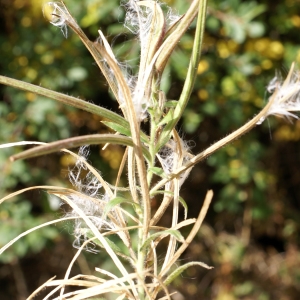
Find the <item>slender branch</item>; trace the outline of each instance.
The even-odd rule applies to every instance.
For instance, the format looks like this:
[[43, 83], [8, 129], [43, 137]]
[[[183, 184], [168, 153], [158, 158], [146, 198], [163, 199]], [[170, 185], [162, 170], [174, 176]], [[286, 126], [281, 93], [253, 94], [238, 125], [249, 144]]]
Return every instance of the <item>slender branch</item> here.
[[176, 252], [166, 267], [162, 270], [161, 271], [159, 275], [160, 277], [164, 276], [169, 269], [177, 260], [186, 249], [194, 238], [196, 234], [197, 234], [202, 223], [205, 217], [212, 199], [213, 195], [213, 191], [209, 190], [206, 195], [204, 202], [198, 217], [190, 233], [184, 242], [181, 246]]
[[261, 120], [263, 118], [268, 115], [268, 111], [272, 104], [275, 98], [277, 93], [274, 93], [272, 97], [268, 103], [259, 114], [252, 119], [244, 125], [238, 129], [222, 139], [211, 146], [191, 159], [188, 163], [174, 171], [173, 173], [168, 176], [168, 178], [163, 179], [159, 182], [150, 190], [150, 194], [151, 194], [159, 189], [174, 178], [178, 176], [187, 170], [191, 168], [196, 164], [205, 159], [219, 149], [223, 147], [236, 139], [237, 139], [249, 131], [257, 125]]

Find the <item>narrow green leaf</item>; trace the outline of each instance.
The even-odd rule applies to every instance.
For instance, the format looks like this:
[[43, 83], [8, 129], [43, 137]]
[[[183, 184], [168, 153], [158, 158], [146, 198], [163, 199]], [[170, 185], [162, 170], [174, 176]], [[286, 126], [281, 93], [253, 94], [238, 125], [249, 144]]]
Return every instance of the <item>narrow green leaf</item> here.
[[[10, 160], [13, 161], [20, 159], [26, 159], [51, 153], [59, 151], [64, 148], [73, 148], [85, 145], [96, 145], [109, 143], [116, 144], [133, 147], [133, 142], [131, 138], [119, 135], [109, 134], [97, 134], [93, 135], [89, 135], [70, 138], [54, 142], [44, 145], [39, 146], [22, 152], [16, 155], [10, 157]], [[142, 146], [143, 156], [149, 161], [152, 159], [148, 150], [145, 146]]]
[[167, 114], [161, 121], [161, 122], [158, 123], [158, 126], [165, 125], [163, 124], [168, 124], [172, 119], [173, 121], [174, 113], [174, 109], [170, 109]]
[[125, 127], [119, 125], [119, 124], [111, 122], [106, 121], [102, 121], [103, 124], [117, 132], [118, 132], [129, 137], [131, 136], [131, 134], [129, 126], [125, 128]]
[[152, 241], [156, 239], [158, 237], [164, 235], [171, 235], [175, 237], [179, 242], [184, 242], [184, 239], [180, 232], [177, 230], [172, 229], [168, 229], [168, 230], [163, 231], [152, 234], [144, 243], [141, 247], [140, 251], [146, 250], [144, 249], [149, 246], [151, 242]]
[[[107, 237], [103, 238], [106, 240], [108, 244], [114, 252], [121, 252], [120, 248], [114, 243], [109, 239]], [[97, 239], [94, 239], [93, 242], [94, 243], [102, 248], [104, 248], [103, 244]], [[94, 237], [91, 235], [90, 237], [89, 234], [87, 234], [88, 239], [89, 238]]]
[[125, 127], [129, 126], [127, 121], [121, 116], [107, 109], [100, 107], [96, 105], [80, 99], [54, 91], [35, 85], [18, 80], [10, 78], [4, 76], [0, 76], [0, 83], [9, 86], [40, 95], [44, 96], [51, 99], [55, 100], [73, 107], [75, 107], [110, 120]]
[[163, 178], [167, 177], [166, 176], [166, 175], [163, 170], [162, 168], [156, 167], [152, 167], [148, 169], [149, 171]]
[[[124, 250], [123, 252], [113, 241], [112, 242], [109, 238], [105, 237], [104, 238], [110, 247], [117, 255], [122, 257], [123, 258], [131, 262], [132, 262], [132, 260], [128, 255], [124, 254]], [[96, 241], [99, 241], [97, 238]], [[104, 248], [103, 246], [102, 248]]]
[[[131, 261], [131, 259], [128, 255], [124, 254], [120, 248], [110, 239], [106, 237], [104, 237], [105, 240], [109, 246], [115, 253], [117, 255], [124, 258], [125, 259], [129, 261]], [[92, 242], [102, 248], [105, 249], [105, 248], [99, 239], [95, 238], [95, 237], [92, 231], [87, 229], [86, 236], [88, 239], [92, 239], [93, 238]]]
[[179, 267], [168, 276], [164, 282], [165, 285], [169, 285], [172, 281], [178, 277], [183, 271], [192, 266], [197, 265], [201, 266], [207, 269], [212, 269], [213, 267], [207, 265], [207, 264], [200, 262], [191, 262], [184, 264], [185, 265]]
[[[125, 127], [119, 124], [112, 122], [106, 121], [102, 121], [103, 124], [117, 132], [118, 132], [129, 137], [131, 137], [131, 134], [129, 124]], [[147, 145], [149, 142], [149, 140], [147, 136], [144, 132], [140, 132], [140, 134], [142, 142], [146, 143]]]
[[178, 102], [177, 100], [170, 100], [166, 102], [165, 102], [164, 106], [167, 107], [171, 108], [175, 108]]
[[108, 213], [117, 205], [121, 204], [122, 203], [126, 203], [130, 204], [139, 209], [140, 209], [140, 205], [134, 202], [122, 197], [117, 197], [111, 200], [105, 205], [103, 214], [103, 218], [105, 218]]
[[179, 196], [179, 201], [182, 205], [184, 208], [184, 218], [186, 221], [188, 211], [188, 207], [185, 201], [182, 197]]
[[[113, 250], [114, 251], [117, 253], [121, 252], [121, 249], [113, 242], [108, 238], [105, 237], [105, 239], [109, 245]], [[96, 241], [98, 241], [97, 238]]]

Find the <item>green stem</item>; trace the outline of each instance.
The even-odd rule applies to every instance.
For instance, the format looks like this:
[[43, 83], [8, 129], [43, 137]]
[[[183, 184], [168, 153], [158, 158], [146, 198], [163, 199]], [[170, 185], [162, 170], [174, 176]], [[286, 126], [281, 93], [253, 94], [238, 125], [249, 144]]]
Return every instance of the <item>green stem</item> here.
[[[149, 162], [148, 169], [154, 167], [155, 165], [155, 159], [156, 155], [155, 148], [155, 137], [156, 131], [154, 118], [151, 114], [151, 122], [150, 137], [149, 150], [151, 158], [151, 159]], [[153, 173], [152, 171], [148, 171], [147, 174], [147, 181], [149, 186], [150, 186], [153, 175]]]
[[[138, 250], [137, 271], [139, 284], [138, 289], [139, 300], [144, 300], [145, 298], [145, 293], [144, 289], [145, 279], [144, 271], [145, 261], [145, 249], [142, 249], [142, 246], [144, 242], [144, 238], [143, 227], [138, 229], [138, 237], [139, 241], [138, 246]], [[140, 224], [143, 224], [144, 220], [142, 214], [140, 217]]]
[[[153, 104], [153, 107], [150, 113], [150, 135], [149, 150], [151, 158], [148, 169], [153, 167], [155, 166], [156, 152], [157, 154], [156, 144], [157, 132], [159, 128], [158, 129], [158, 124], [161, 119], [162, 115], [158, 93], [157, 86], [156, 82], [160, 81], [156, 75], [152, 80], [152, 94], [151, 96]], [[148, 172], [147, 176], [148, 186], [152, 185], [151, 184], [151, 181], [153, 176], [153, 172], [152, 171]]]
[[190, 62], [188, 70], [187, 75], [181, 95], [174, 111], [174, 116], [172, 120], [167, 124], [162, 133], [159, 142], [157, 146], [158, 151], [169, 139], [172, 131], [180, 119], [186, 106], [192, 92], [197, 75], [198, 64], [200, 60], [205, 26], [205, 22], [207, 5], [207, 0], [199, 1], [199, 6], [196, 30], [194, 43]]

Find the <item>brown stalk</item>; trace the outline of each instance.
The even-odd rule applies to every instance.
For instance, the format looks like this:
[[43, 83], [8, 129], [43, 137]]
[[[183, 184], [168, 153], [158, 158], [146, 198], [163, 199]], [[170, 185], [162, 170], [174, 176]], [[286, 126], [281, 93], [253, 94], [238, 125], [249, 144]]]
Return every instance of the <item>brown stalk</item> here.
[[157, 59], [155, 66], [156, 70], [161, 74], [162, 73], [169, 58], [180, 39], [187, 30], [190, 25], [196, 16], [198, 12], [199, 2], [203, 0], [194, 0], [190, 6], [188, 10], [179, 22], [176, 28], [168, 37], [163, 43], [160, 48], [163, 49]]

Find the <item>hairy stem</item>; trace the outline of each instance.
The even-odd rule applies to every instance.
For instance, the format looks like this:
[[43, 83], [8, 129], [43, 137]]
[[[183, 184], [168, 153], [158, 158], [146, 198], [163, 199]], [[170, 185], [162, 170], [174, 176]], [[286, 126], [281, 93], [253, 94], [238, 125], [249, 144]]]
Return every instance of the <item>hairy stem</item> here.
[[205, 25], [207, 4], [207, 0], [199, 1], [199, 6], [198, 10], [199, 12], [197, 20], [197, 24], [193, 48], [186, 79], [184, 85], [181, 95], [175, 109], [173, 117], [171, 121], [167, 124], [162, 133], [157, 147], [159, 150], [168, 141], [172, 131], [180, 119], [189, 100], [192, 92], [197, 75], [198, 66], [200, 59]]

